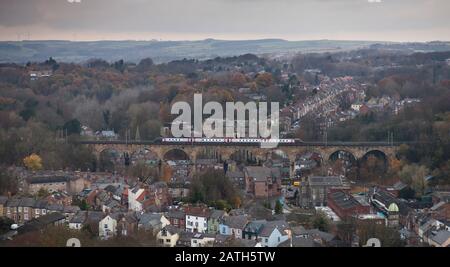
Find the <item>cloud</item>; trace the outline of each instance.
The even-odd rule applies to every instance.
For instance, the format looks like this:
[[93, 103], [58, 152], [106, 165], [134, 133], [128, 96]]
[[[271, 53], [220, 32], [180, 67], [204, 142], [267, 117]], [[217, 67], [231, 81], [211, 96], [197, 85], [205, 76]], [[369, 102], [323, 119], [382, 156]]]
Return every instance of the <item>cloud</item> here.
[[377, 0], [207, 0], [90, 0], [0, 0], [0, 38], [5, 39], [13, 32], [31, 32], [34, 38], [66, 38], [67, 33], [76, 34], [79, 38], [83, 36], [99, 36], [133, 38], [140, 35], [144, 39], [159, 38], [158, 33], [165, 36], [200, 36], [216, 38], [241, 38], [259, 36], [294, 39], [351, 37], [357, 39], [365, 38], [376, 39], [388, 32], [405, 33], [401, 38], [421, 38], [419, 33], [428, 32], [435, 35], [434, 39], [450, 39], [450, 17], [447, 13], [450, 8], [450, 0], [397, 0], [393, 1]]

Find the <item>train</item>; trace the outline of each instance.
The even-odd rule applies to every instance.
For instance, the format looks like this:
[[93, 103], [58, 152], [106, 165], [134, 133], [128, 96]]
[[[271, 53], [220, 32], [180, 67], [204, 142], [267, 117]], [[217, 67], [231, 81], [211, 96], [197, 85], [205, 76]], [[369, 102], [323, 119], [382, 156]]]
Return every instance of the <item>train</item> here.
[[303, 142], [299, 139], [275, 139], [253, 138], [161, 138], [162, 143], [209, 143], [232, 144], [259, 144], [268, 143], [289, 144], [294, 144], [298, 142]]

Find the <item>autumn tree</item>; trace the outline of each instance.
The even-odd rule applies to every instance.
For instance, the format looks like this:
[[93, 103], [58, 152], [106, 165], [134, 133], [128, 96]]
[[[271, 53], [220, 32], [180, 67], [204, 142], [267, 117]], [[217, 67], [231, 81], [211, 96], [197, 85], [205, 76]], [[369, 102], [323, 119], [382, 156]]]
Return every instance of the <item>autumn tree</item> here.
[[31, 154], [31, 155], [25, 158], [24, 159], [23, 161], [25, 166], [29, 169], [34, 171], [41, 170], [43, 166], [42, 165], [42, 161], [41, 157], [36, 154]]
[[259, 74], [256, 79], [255, 81], [259, 89], [260, 88], [265, 88], [270, 87], [273, 83], [273, 78], [271, 74], [266, 72], [265, 73]]

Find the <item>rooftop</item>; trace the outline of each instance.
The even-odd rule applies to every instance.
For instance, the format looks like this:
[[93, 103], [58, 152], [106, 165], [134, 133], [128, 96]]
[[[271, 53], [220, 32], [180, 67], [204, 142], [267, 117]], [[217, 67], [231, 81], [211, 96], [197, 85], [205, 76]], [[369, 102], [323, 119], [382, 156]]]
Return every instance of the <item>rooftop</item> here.
[[27, 182], [30, 184], [37, 184], [56, 183], [69, 182], [69, 181], [74, 178], [69, 176], [63, 176], [50, 175], [46, 176], [36, 176], [27, 178]]
[[313, 176], [308, 179], [310, 187], [311, 186], [333, 186], [338, 187], [343, 186], [343, 183], [341, 177], [335, 176]]
[[245, 166], [245, 171], [248, 176], [251, 177], [257, 181], [265, 181], [269, 178], [274, 178], [279, 176], [279, 170], [276, 168], [271, 168], [259, 166], [247, 166], [246, 168]]
[[329, 200], [331, 200], [337, 205], [343, 209], [349, 209], [360, 206], [361, 204], [352, 196], [342, 191], [335, 191], [328, 195]]
[[432, 234], [430, 237], [432, 240], [440, 245], [444, 244], [446, 241], [450, 239], [450, 231], [445, 230], [441, 230], [436, 233]]

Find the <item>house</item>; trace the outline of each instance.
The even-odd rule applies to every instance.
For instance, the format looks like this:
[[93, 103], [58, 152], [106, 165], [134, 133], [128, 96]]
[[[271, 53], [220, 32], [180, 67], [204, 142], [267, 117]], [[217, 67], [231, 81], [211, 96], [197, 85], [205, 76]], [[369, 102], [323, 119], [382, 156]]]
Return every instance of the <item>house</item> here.
[[214, 243], [215, 239], [215, 234], [201, 233], [194, 233], [194, 234], [191, 239], [191, 247], [212, 247]]
[[128, 209], [134, 211], [140, 211], [149, 210], [150, 207], [154, 207], [159, 208], [170, 205], [171, 201], [171, 196], [167, 184], [163, 182], [159, 182], [151, 185], [138, 185], [132, 189], [128, 191]]
[[237, 216], [228, 216], [223, 218], [219, 226], [220, 234], [223, 235], [228, 236], [232, 236], [236, 239], [242, 239], [243, 237], [243, 232], [248, 222], [248, 217], [245, 215], [239, 215]]
[[412, 188], [401, 181], [398, 181], [390, 187], [384, 188], [384, 189], [393, 195], [397, 198], [407, 198], [405, 199], [412, 198], [414, 195], [414, 191]]
[[351, 195], [341, 190], [337, 190], [335, 191], [331, 191], [328, 195], [327, 203], [328, 205], [338, 217], [342, 220], [355, 216], [362, 214], [369, 214], [371, 210], [370, 205], [363, 205], [359, 202]]
[[100, 221], [104, 219], [105, 216], [103, 212], [95, 211], [88, 211], [86, 215], [86, 219], [82, 225], [81, 227], [83, 228], [84, 227], [88, 228], [93, 234], [98, 235], [99, 233], [99, 225]]
[[188, 184], [170, 184], [169, 189], [169, 193], [173, 200], [174, 199], [182, 199], [189, 195], [190, 190], [188, 186]]
[[292, 238], [285, 241], [279, 244], [278, 247], [321, 247], [320, 243], [316, 242], [312, 237], [306, 238], [293, 236]]
[[119, 201], [118, 201], [114, 199], [109, 199], [109, 200], [104, 203], [103, 203], [102, 207], [102, 211], [105, 213], [111, 213], [118, 212], [122, 210], [122, 206]]
[[306, 182], [303, 182], [298, 195], [298, 202], [300, 206], [309, 208], [314, 207], [327, 206], [327, 197], [329, 189], [340, 189], [345, 190], [349, 188], [345, 185], [342, 178], [338, 176], [312, 176], [307, 178]]
[[52, 70], [34, 70], [29, 72], [30, 79], [31, 81], [35, 81], [39, 79], [40, 78], [47, 78], [52, 76], [53, 72]]
[[243, 189], [245, 188], [245, 176], [244, 172], [237, 170], [235, 171], [227, 171], [226, 175], [238, 188]]
[[89, 181], [85, 180], [84, 178], [80, 177], [65, 175], [47, 175], [43, 176], [32, 176], [27, 178], [25, 187], [28, 193], [33, 194], [37, 194], [41, 189], [50, 192], [66, 191], [72, 194], [77, 194], [90, 185]]
[[180, 229], [185, 230], [186, 224], [186, 215], [184, 211], [176, 209], [171, 209], [173, 210], [169, 210], [165, 215], [165, 217], [169, 220], [170, 224], [171, 225]]
[[281, 173], [279, 168], [270, 168], [259, 166], [249, 166], [244, 168], [245, 180], [245, 191], [250, 194], [251, 194], [256, 198], [263, 198], [276, 197], [281, 195]]
[[269, 221], [264, 224], [262, 229], [259, 234], [260, 239], [261, 241], [261, 245], [264, 247], [275, 247], [289, 239], [291, 235], [288, 224], [284, 221]]
[[136, 188], [128, 189], [128, 209], [132, 211], [142, 211], [143, 209], [141, 201], [138, 201], [144, 193], [145, 189], [138, 186], [134, 187]]
[[114, 131], [110, 130], [102, 130], [104, 131], [96, 132], [96, 134], [97, 136], [102, 139], [107, 140], [115, 140], [119, 137], [118, 136]]
[[33, 219], [34, 211], [33, 209], [35, 205], [36, 202], [37, 201], [31, 198], [21, 198], [18, 206], [17, 209], [18, 220], [15, 222], [22, 223], [23, 223], [32, 219]]
[[81, 230], [87, 218], [87, 211], [79, 211], [67, 222], [69, 222], [68, 227], [73, 230]]
[[214, 247], [247, 247], [251, 248], [258, 247], [262, 247], [261, 243], [257, 240], [255, 240], [241, 239], [243, 238], [237, 239], [232, 236], [230, 236], [216, 235], [215, 244], [214, 242]]
[[207, 231], [208, 233], [215, 234], [219, 233], [219, 225], [221, 220], [227, 215], [225, 211], [221, 210], [212, 210], [209, 218], [207, 224], [208, 222], [208, 227]]
[[450, 246], [450, 231], [446, 230], [441, 230], [437, 231], [433, 231], [429, 237], [428, 236], [429, 241], [428, 241], [431, 246], [436, 247], [446, 247]]
[[450, 202], [447, 202], [441, 201], [430, 208], [430, 213], [431, 213], [433, 218], [439, 220], [441, 220], [450, 221]]
[[352, 110], [359, 112], [361, 108], [364, 104], [359, 102], [352, 104], [351, 107]]
[[381, 188], [375, 188], [377, 187], [369, 189], [369, 195], [370, 203], [377, 209], [387, 217], [387, 224], [390, 226], [395, 227], [399, 225], [407, 225], [408, 215], [411, 210], [406, 203], [398, 199], [392, 194]]
[[156, 237], [158, 241], [162, 246], [167, 247], [175, 247], [180, 237], [180, 234], [182, 230], [178, 228], [171, 225], [167, 225], [159, 231]]
[[46, 201], [51, 204], [58, 204], [66, 206], [70, 206], [72, 203], [72, 196], [65, 192], [53, 192], [53, 193], [45, 198], [45, 202]]
[[432, 193], [432, 198], [433, 204], [438, 204], [440, 202], [450, 202], [450, 192], [446, 191], [436, 191]]
[[80, 208], [77, 206], [64, 206], [62, 213], [66, 217], [66, 221], [69, 221], [76, 213], [80, 211]]
[[0, 196], [0, 217], [6, 216], [6, 211], [5, 207], [8, 200], [8, 197], [4, 196]]
[[448, 233], [445, 233], [450, 231], [450, 227], [447, 222], [443, 221], [436, 220], [432, 218], [428, 215], [425, 215], [425, 217], [419, 218], [417, 229], [416, 227], [417, 234], [424, 243], [428, 243], [429, 245], [438, 247], [446, 245], [447, 241], [447, 237]]
[[259, 240], [261, 232], [267, 222], [266, 220], [256, 220], [248, 223], [245, 227], [243, 233], [243, 239], [252, 240]]
[[359, 108], [359, 110], [360, 114], [364, 115], [368, 114], [371, 110], [368, 105], [364, 104]]
[[34, 218], [38, 218], [38, 217], [46, 215], [47, 213], [48, 202], [45, 200], [38, 200], [35, 202], [34, 211]]
[[10, 199], [5, 203], [4, 208], [5, 209], [4, 214], [6, 217], [11, 219], [16, 222], [18, 218], [17, 210], [18, 206], [20, 203], [20, 199], [14, 198], [12, 199]]
[[99, 231], [99, 236], [100, 238], [105, 240], [117, 235], [117, 226], [118, 214], [107, 214], [103, 219], [99, 221], [98, 227]]
[[314, 241], [322, 246], [325, 246], [329, 244], [337, 238], [336, 235], [329, 233], [321, 231], [318, 229], [310, 229], [308, 230], [304, 229], [300, 229], [296, 231], [293, 231], [293, 236], [308, 239], [313, 239]]
[[186, 231], [196, 233], [206, 233], [208, 229], [208, 219], [210, 215], [211, 211], [208, 207], [198, 206], [190, 206], [186, 208]]
[[128, 236], [133, 234], [137, 232], [138, 226], [138, 219], [135, 213], [131, 212], [128, 213], [120, 215], [118, 220], [117, 223], [117, 234], [121, 236]]
[[158, 232], [163, 228], [168, 225], [170, 225], [170, 221], [161, 213], [145, 213], [141, 214], [137, 214], [138, 222], [138, 229], [143, 229], [147, 231], [151, 231], [155, 234]]
[[48, 213], [58, 212], [63, 213], [64, 209], [64, 206], [59, 204], [49, 204], [46, 206], [47, 212]]
[[65, 222], [65, 217], [63, 214], [55, 212], [55, 213], [48, 214], [35, 219], [33, 219], [25, 223], [23, 226], [19, 227], [18, 232], [20, 234], [41, 230], [42, 230], [50, 226], [56, 226], [63, 225]]
[[176, 246], [177, 247], [191, 247], [191, 241], [195, 233], [183, 231], [182, 230], [179, 234], [179, 238], [177, 243]]

